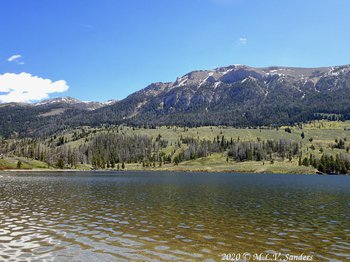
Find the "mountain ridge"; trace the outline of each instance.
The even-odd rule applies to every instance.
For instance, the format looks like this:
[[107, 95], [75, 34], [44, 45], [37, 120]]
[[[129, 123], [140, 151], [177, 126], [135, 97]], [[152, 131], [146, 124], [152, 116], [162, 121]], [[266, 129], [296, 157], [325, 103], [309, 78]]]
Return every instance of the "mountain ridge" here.
[[[14, 132], [21, 136], [35, 134], [44, 135], [66, 128], [85, 125], [94, 126], [105, 124], [117, 125], [122, 124], [142, 126], [172, 125], [189, 126], [218, 125], [227, 125], [244, 127], [249, 126], [273, 126], [296, 123], [336, 115], [341, 119], [350, 119], [350, 65], [313, 68], [282, 67], [278, 66], [264, 67], [253, 67], [242, 65], [232, 65], [208, 70], [196, 70], [179, 77], [173, 82], [159, 82], [153, 83], [119, 101], [113, 101], [109, 103], [85, 102], [71, 98], [58, 98], [39, 102], [35, 106], [25, 105], [26, 110], [21, 110], [22, 105], [13, 104], [10, 108], [4, 104], [0, 105], [0, 133], [5, 136], [11, 136]], [[25, 127], [23, 121], [30, 127]], [[28, 116], [26, 111], [31, 112]]]
[[[249, 98], [249, 91], [253, 92], [263, 94], [262, 99], [268, 97], [273, 88], [283, 90], [286, 85], [289, 89], [288, 92], [301, 99], [305, 99], [307, 95], [318, 93], [327, 87], [331, 90], [337, 87], [336, 83], [340, 74], [347, 74], [346, 81], [349, 81], [349, 66], [310, 68], [273, 67], [255, 68], [242, 65], [238, 65], [207, 70], [193, 71], [178, 78], [175, 82], [165, 83], [154, 83], [122, 100], [128, 103], [137, 102], [132, 112], [123, 112], [122, 120], [129, 119], [134, 117], [140, 113], [145, 113], [151, 109], [165, 109], [167, 113], [175, 113], [180, 110], [173, 110], [177, 106], [183, 111], [195, 107], [200, 107], [200, 103], [209, 105], [204, 108], [207, 111], [211, 109], [219, 112], [217, 102], [231, 92], [231, 97], [228, 98], [227, 105], [234, 100], [237, 102], [246, 102], [246, 98]], [[116, 106], [115, 110], [124, 111], [119, 107], [123, 102]], [[327, 81], [334, 81], [334, 85], [327, 83]], [[152, 103], [149, 99], [154, 100], [159, 100]], [[151, 102], [151, 106], [146, 106]], [[205, 89], [209, 86], [209, 90]], [[217, 90], [221, 88], [225, 90]], [[221, 96], [217, 94], [221, 92]], [[284, 98], [288, 99], [288, 95]]]
[[119, 100], [111, 99], [103, 102], [91, 101], [84, 101], [68, 96], [64, 96], [66, 97], [59, 97], [48, 99], [44, 99], [37, 102], [12, 102], [0, 103], [2, 105], [6, 105], [10, 104], [15, 105], [13, 104], [21, 105], [26, 106], [24, 105], [33, 106], [39, 106], [53, 104], [69, 104], [73, 105], [76, 104], [95, 105], [96, 108], [102, 107], [106, 105], [110, 105], [117, 102]]

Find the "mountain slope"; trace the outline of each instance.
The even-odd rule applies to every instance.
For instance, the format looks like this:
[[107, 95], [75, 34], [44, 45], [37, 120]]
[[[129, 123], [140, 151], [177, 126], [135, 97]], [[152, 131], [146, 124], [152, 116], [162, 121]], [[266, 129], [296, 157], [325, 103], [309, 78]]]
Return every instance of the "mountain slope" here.
[[57, 111], [60, 107], [62, 101], [46, 102], [33, 105], [20, 105], [16, 104], [0, 105], [0, 134], [7, 136], [17, 132], [21, 135], [40, 135], [49, 134], [69, 126], [112, 124], [149, 125], [183, 125], [190, 126], [213, 125], [254, 126], [288, 124], [337, 115], [342, 119], [350, 119], [350, 66], [325, 67], [321, 68], [301, 68], [279, 67], [255, 68], [242, 65], [233, 65], [212, 70], [194, 71], [179, 78], [174, 83], [154, 83], [120, 101], [100, 105], [92, 103], [82, 103], [69, 99], [65, 103], [64, 111]]
[[47, 100], [32, 104], [26, 103], [10, 103], [0, 104], [0, 135], [6, 137], [15, 136], [13, 137], [22, 136], [39, 136], [54, 133], [67, 127], [66, 122], [67, 119], [72, 118], [78, 115], [86, 115], [99, 108], [112, 105], [118, 101], [112, 100], [103, 103], [95, 102], [85, 102], [69, 97], [64, 98], [58, 98]]
[[151, 125], [221, 125], [249, 126], [264, 125], [278, 125], [320, 118], [320, 114], [342, 114], [345, 118], [349, 117], [350, 87], [350, 66], [315, 68], [293, 68], [279, 67], [255, 68], [239, 65], [206, 71], [194, 71], [178, 79], [173, 83], [155, 83], [131, 95], [114, 105], [96, 110], [87, 121], [97, 124], [98, 122], [111, 123], [124, 123], [142, 125], [146, 124]]

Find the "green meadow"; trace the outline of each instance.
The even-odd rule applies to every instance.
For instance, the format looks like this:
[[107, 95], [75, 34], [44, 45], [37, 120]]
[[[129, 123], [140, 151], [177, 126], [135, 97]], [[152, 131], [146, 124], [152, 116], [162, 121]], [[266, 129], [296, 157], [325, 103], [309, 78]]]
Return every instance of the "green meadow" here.
[[[214, 127], [199, 127], [195, 128], [173, 127], [159, 127], [154, 129], [136, 128], [126, 126], [93, 128], [87, 127], [82, 127], [75, 129], [67, 130], [56, 136], [49, 139], [51, 143], [56, 142], [60, 136], [65, 138], [65, 145], [74, 149], [85, 143], [89, 143], [95, 136], [106, 133], [117, 133], [130, 136], [135, 135], [146, 135], [150, 137], [154, 140], [159, 137], [168, 142], [167, 146], [161, 150], [165, 154], [172, 154], [173, 158], [188, 146], [180, 143], [182, 137], [213, 141], [215, 139], [225, 137], [226, 140], [242, 141], [287, 140], [295, 141], [299, 143], [301, 148], [301, 153], [303, 157], [311, 154], [320, 158], [322, 154], [335, 155], [340, 153], [347, 154], [349, 150], [350, 128], [350, 121], [341, 122], [335, 121], [315, 121], [310, 123], [274, 128], [252, 128]], [[283, 173], [315, 173], [317, 170], [311, 166], [300, 166], [298, 156], [291, 159], [281, 159], [277, 158], [272, 161], [253, 161], [237, 162], [227, 157], [226, 153], [214, 153], [207, 156], [178, 163], [155, 163], [144, 167], [141, 163], [125, 163], [124, 170], [162, 170], [185, 171], [226, 172]], [[0, 158], [0, 169], [14, 169], [18, 168], [18, 161], [22, 162], [19, 168], [24, 169], [47, 170], [49, 165], [41, 161], [28, 158], [18, 157], [11, 155], [5, 155]], [[93, 166], [86, 164], [77, 164], [76, 170], [91, 170]], [[338, 140], [343, 140], [345, 144], [343, 149], [334, 148], [334, 146]], [[78, 139], [73, 139], [76, 134], [83, 131], [85, 135]], [[118, 166], [109, 169], [116, 170]], [[49, 138], [44, 142], [48, 143]]]

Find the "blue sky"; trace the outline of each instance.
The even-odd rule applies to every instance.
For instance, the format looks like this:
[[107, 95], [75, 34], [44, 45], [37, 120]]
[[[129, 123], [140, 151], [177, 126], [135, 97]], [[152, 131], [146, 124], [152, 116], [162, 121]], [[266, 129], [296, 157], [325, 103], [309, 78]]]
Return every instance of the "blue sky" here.
[[[132, 0], [125, 1], [109, 0], [1, 0], [0, 5], [0, 99], [11, 93], [11, 97], [26, 101], [58, 96], [71, 96], [83, 100], [104, 101], [110, 99], [121, 99], [153, 82], [164, 81], [174, 81], [177, 77], [194, 70], [207, 69], [234, 64], [244, 64], [252, 66], [262, 66], [277, 65], [311, 67], [350, 64], [350, 1], [344, 0], [211, 0]], [[39, 92], [37, 85], [45, 89]]]

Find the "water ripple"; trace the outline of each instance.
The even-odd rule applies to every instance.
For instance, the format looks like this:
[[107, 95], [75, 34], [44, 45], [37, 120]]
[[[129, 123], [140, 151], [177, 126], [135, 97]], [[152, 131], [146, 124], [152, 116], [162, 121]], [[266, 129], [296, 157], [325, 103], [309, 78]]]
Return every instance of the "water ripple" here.
[[216, 261], [221, 259], [220, 254], [234, 252], [266, 253], [277, 252], [295, 254], [313, 254], [317, 260], [337, 260], [342, 261], [350, 259], [350, 202], [349, 181], [340, 180], [339, 184], [322, 181], [318, 178], [287, 176], [211, 174], [168, 174], [156, 175], [135, 173], [121, 176], [103, 174], [70, 176], [64, 175], [3, 175], [0, 186], [0, 260], [13, 261], [48, 260], [105, 261]]

